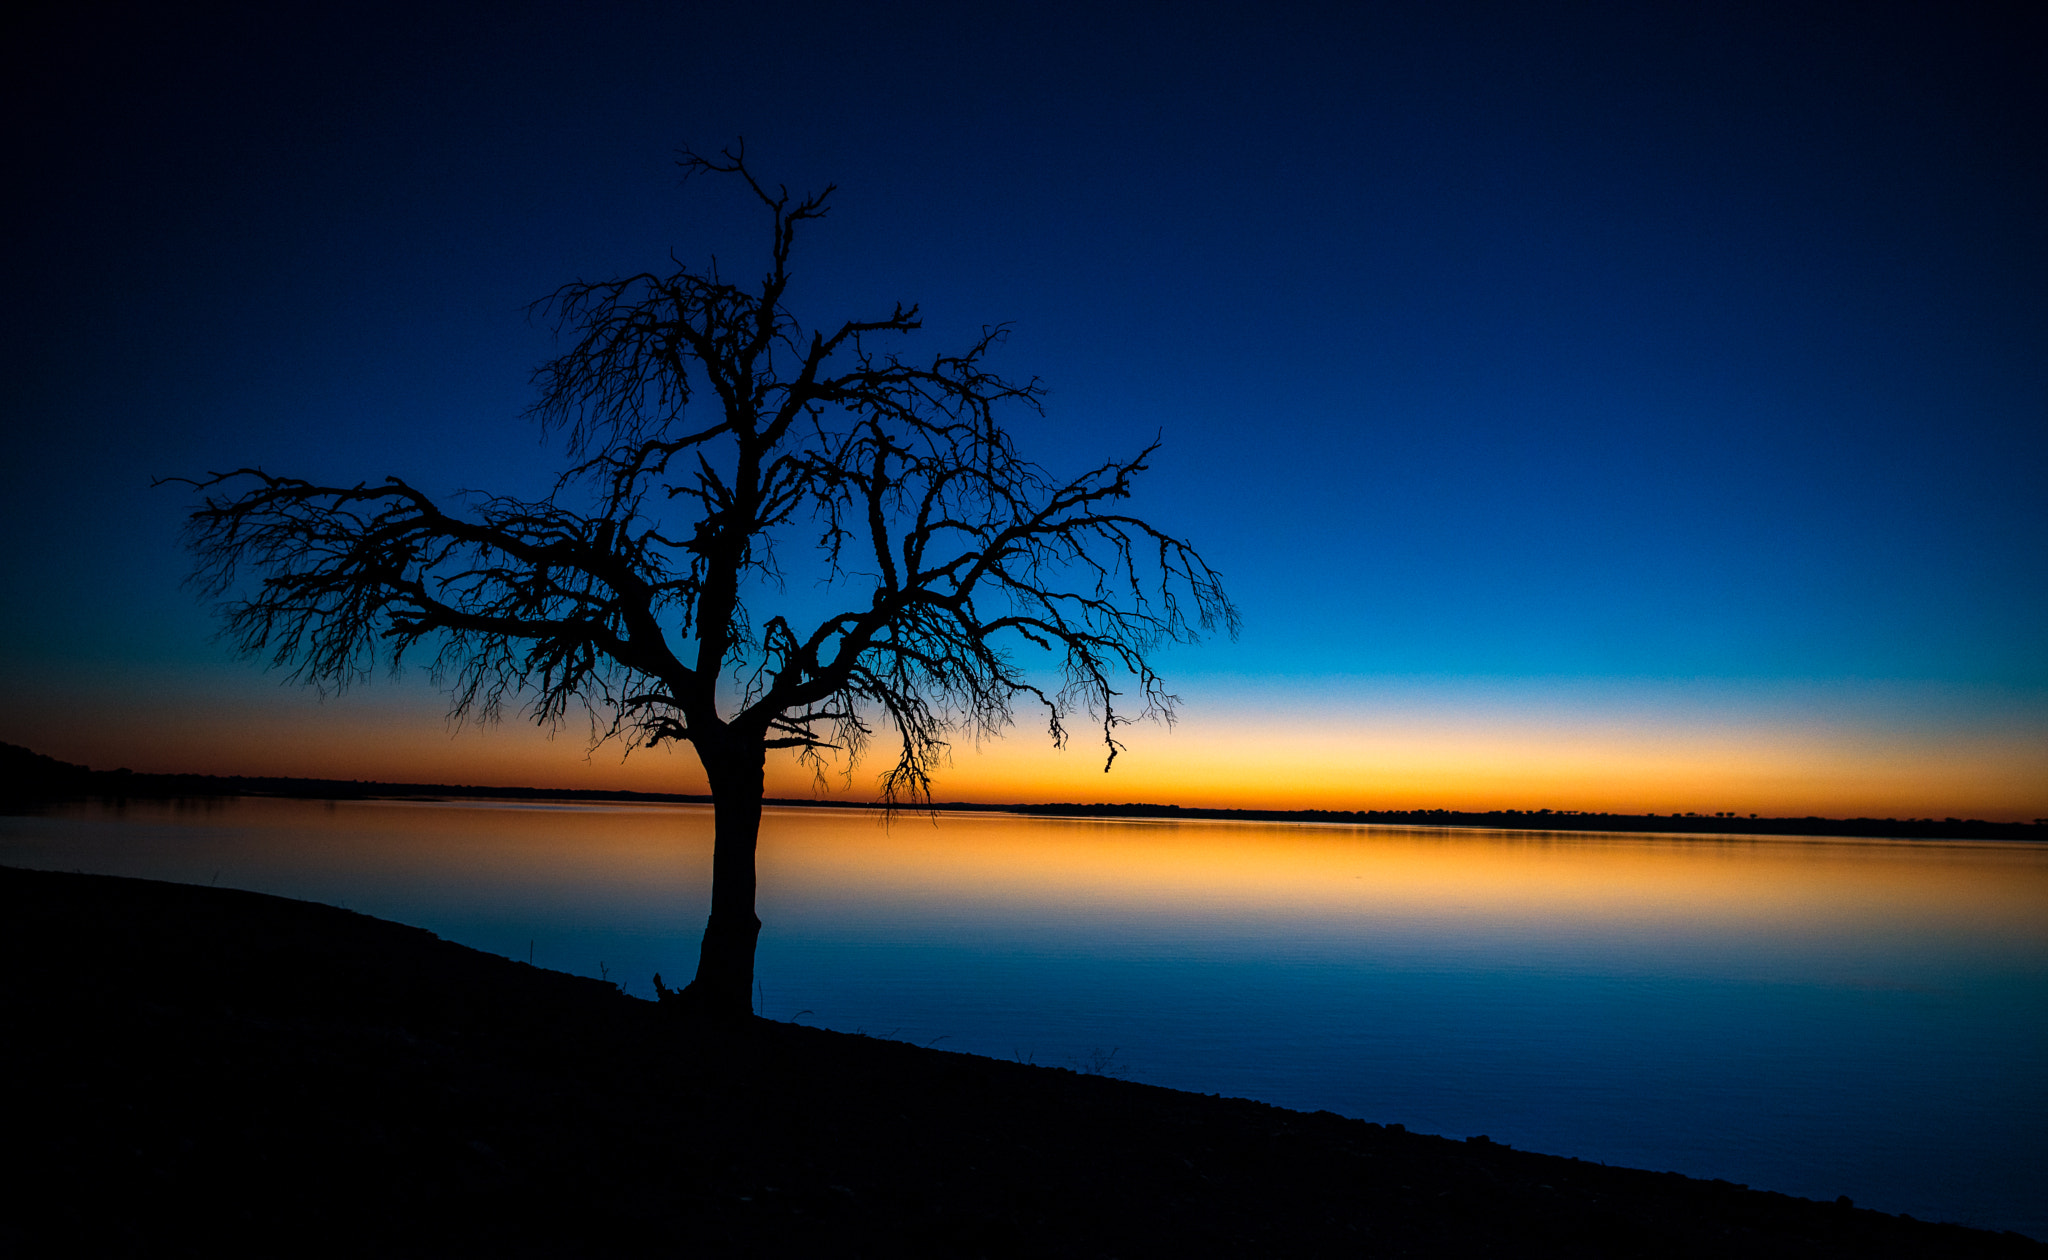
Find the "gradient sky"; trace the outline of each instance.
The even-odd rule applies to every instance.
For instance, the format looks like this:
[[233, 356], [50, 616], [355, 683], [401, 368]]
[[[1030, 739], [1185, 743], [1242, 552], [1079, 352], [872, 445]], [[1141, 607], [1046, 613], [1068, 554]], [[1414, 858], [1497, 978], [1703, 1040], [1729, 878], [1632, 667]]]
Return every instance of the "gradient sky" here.
[[[2048, 813], [2048, 161], [2043, 25], [2012, 6], [1620, 4], [1150, 7], [622, 5], [344, 6], [314, 18], [220, 5], [203, 16], [84, 7], [9, 32], [5, 57], [17, 171], [8, 205], [0, 738], [98, 766], [695, 790], [690, 756], [587, 754], [579, 730], [450, 732], [421, 672], [324, 703], [228, 656], [188, 591], [176, 531], [190, 498], [149, 478], [248, 464], [335, 480], [398, 473], [432, 489], [534, 487], [555, 458], [519, 414], [550, 337], [521, 308], [562, 281], [709, 257], [752, 271], [759, 224], [713, 182], [678, 187], [672, 151], [746, 136], [757, 168], [798, 188], [839, 182], [835, 214], [800, 246], [793, 305], [818, 322], [922, 301], [934, 350], [991, 321], [1015, 324], [1000, 367], [1047, 382], [1048, 415], [1014, 417], [1026, 453], [1063, 471], [1166, 437], [1139, 509], [1202, 546], [1245, 613], [1245, 635], [1164, 659], [1188, 716], [1177, 731], [1142, 731], [1110, 777], [1086, 747], [1054, 755], [1034, 729], [958, 756], [941, 798], [1143, 800], [1352, 808], [1509, 807], [2034, 818]], [[876, 764], [837, 790], [867, 796]]]

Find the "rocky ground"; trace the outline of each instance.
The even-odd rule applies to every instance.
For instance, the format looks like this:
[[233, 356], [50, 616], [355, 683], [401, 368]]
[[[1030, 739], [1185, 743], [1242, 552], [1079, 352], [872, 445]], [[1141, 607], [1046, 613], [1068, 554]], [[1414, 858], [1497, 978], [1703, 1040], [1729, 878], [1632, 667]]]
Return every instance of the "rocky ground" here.
[[12, 1160], [0, 1247], [11, 1254], [372, 1253], [380, 1255], [1099, 1256], [2048, 1256], [2029, 1240], [1700, 1181], [1415, 1134], [1358, 1121], [763, 1021], [740, 1029], [696, 1026], [600, 982], [537, 969], [348, 911], [243, 892], [0, 868], [0, 928], [5, 940], [0, 1056], [10, 1088], [5, 1133]]

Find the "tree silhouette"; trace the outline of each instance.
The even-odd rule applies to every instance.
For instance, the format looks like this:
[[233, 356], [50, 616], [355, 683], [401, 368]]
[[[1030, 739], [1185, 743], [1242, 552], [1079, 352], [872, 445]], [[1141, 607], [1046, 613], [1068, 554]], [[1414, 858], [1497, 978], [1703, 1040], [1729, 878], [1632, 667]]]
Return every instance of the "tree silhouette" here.
[[[341, 689], [424, 649], [457, 717], [497, 718], [508, 699], [526, 698], [535, 720], [555, 724], [578, 702], [592, 712], [594, 737], [691, 744], [708, 779], [716, 813], [712, 906], [695, 979], [680, 995], [695, 1010], [734, 1017], [750, 1012], [757, 937], [755, 854], [768, 750], [795, 749], [822, 774], [829, 755], [850, 770], [878, 732], [894, 732], [896, 757], [879, 784], [885, 803], [929, 803], [932, 772], [956, 732], [980, 737], [1008, 726], [1017, 701], [1040, 707], [1059, 746], [1077, 714], [1098, 728], [1111, 763], [1126, 721], [1176, 711], [1151, 659], [1159, 646], [1238, 623], [1216, 574], [1188, 544], [1119, 509], [1158, 443], [1064, 481], [1020, 457], [996, 413], [1009, 404], [1039, 410], [1041, 386], [1002, 379], [984, 365], [1004, 330], [990, 327], [966, 351], [912, 362], [877, 345], [921, 327], [918, 307], [897, 304], [887, 316], [806, 329], [785, 303], [798, 229], [826, 214], [833, 187], [801, 199], [757, 180], [739, 148], [680, 157], [684, 173], [740, 180], [772, 218], [771, 262], [754, 288], [729, 283], [714, 265], [566, 285], [534, 306], [570, 347], [538, 370], [532, 416], [567, 438], [568, 466], [544, 500], [474, 495], [445, 506], [402, 479], [330, 486], [245, 468], [192, 481], [204, 498], [187, 523], [197, 585], [220, 604], [229, 640], [305, 682]], [[842, 609], [801, 625], [765, 606], [782, 591], [780, 555], [808, 549], [825, 593]]]

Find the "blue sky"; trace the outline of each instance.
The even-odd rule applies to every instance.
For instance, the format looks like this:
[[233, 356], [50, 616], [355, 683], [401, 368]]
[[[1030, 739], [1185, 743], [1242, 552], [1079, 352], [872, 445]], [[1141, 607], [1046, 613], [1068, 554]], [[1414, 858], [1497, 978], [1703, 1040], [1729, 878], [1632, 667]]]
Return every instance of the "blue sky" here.
[[[2048, 811], [2048, 208], [2040, 27], [2002, 6], [1340, 5], [1041, 8], [992, 17], [956, 8], [433, 6], [139, 18], [111, 9], [28, 30], [8, 56], [27, 193], [11, 203], [7, 355], [0, 668], [16, 701], [0, 737], [88, 761], [233, 769], [191, 716], [209, 694], [295, 722], [304, 703], [225, 655], [181, 578], [175, 531], [187, 501], [149, 478], [243, 464], [334, 478], [403, 473], [437, 489], [536, 485], [554, 459], [518, 415], [549, 340], [521, 308], [562, 281], [709, 257], [751, 270], [759, 224], [721, 188], [677, 185], [673, 149], [746, 137], [757, 167], [798, 188], [838, 182], [837, 210], [801, 247], [796, 308], [820, 320], [922, 301], [933, 349], [998, 320], [1015, 327], [1001, 366], [1048, 384], [1047, 416], [1016, 418], [1026, 450], [1064, 469], [1165, 436], [1141, 509], [1202, 545], [1247, 615], [1245, 636], [1169, 659], [1201, 741], [1256, 721], [1315, 734], [1429, 710], [1534, 733], [1604, 724], [1617, 741], [1646, 710], [1675, 732], [1751, 722], [1764, 745], [1804, 720], [1866, 744], [2000, 748], [1997, 770], [1925, 798], [1925, 811]], [[1528, 806], [1615, 799], [1581, 766]], [[1365, 747], [1334, 804], [1436, 804], [1376, 799]], [[426, 695], [403, 703], [376, 721], [445, 734]], [[1241, 795], [1308, 800], [1320, 789], [1266, 772]], [[308, 751], [291, 768], [340, 775], [370, 763]]]

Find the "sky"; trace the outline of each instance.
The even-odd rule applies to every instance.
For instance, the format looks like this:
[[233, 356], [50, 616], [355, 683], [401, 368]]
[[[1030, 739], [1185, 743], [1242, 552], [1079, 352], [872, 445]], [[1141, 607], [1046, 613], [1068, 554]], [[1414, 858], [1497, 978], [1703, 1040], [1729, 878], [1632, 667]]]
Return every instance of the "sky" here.
[[[560, 283], [688, 261], [757, 267], [759, 217], [714, 182], [679, 183], [674, 152], [744, 140], [755, 169], [798, 190], [838, 184], [832, 215], [800, 243], [791, 305], [819, 323], [921, 302], [927, 354], [1007, 321], [999, 369], [1046, 383], [1046, 414], [1010, 417], [1025, 454], [1066, 472], [1164, 440], [1134, 508], [1202, 549], [1244, 614], [1244, 633], [1162, 656], [1183, 721], [1136, 732], [1110, 775], [1084, 742], [1057, 753], [1034, 726], [957, 750], [937, 797], [1344, 808], [1531, 808], [2024, 819], [2048, 815], [2048, 177], [2043, 22], [2007, 5], [1459, 4], [1087, 6], [424, 5], [74, 8], [14, 22], [4, 43], [17, 191], [9, 201], [0, 495], [0, 739], [99, 767], [692, 791], [704, 784], [689, 752], [591, 750], [582, 727], [455, 729], [423, 671], [323, 698], [228, 653], [178, 543], [190, 495], [152, 479], [248, 465], [329, 480], [400, 474], [432, 490], [538, 488], [561, 458], [522, 414], [552, 337], [524, 308]], [[871, 797], [879, 760], [823, 783], [778, 762], [770, 792]]]

